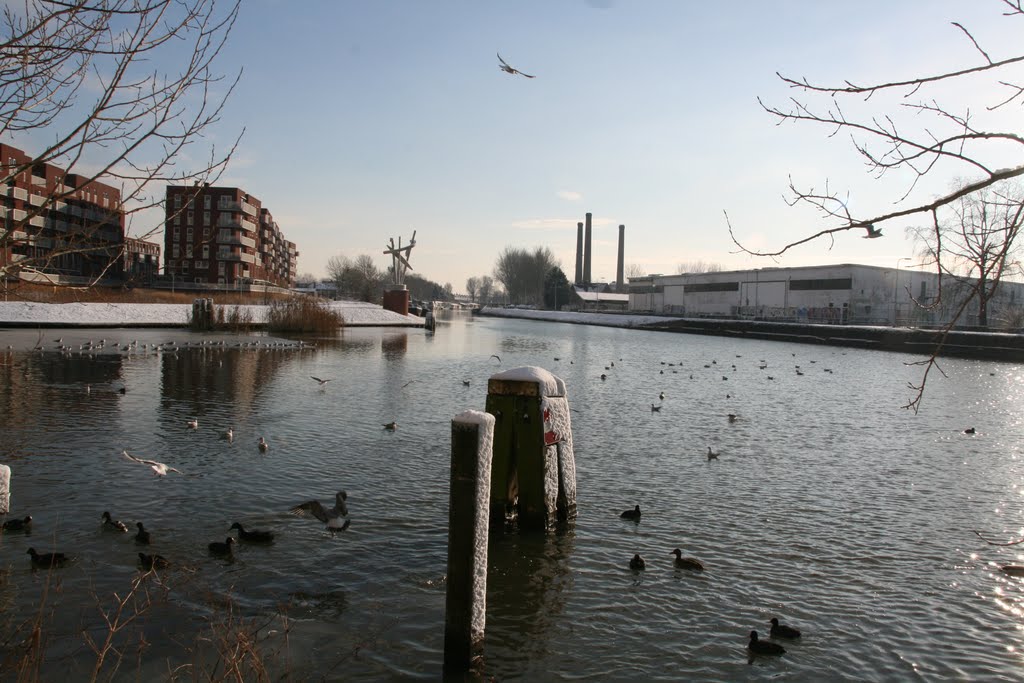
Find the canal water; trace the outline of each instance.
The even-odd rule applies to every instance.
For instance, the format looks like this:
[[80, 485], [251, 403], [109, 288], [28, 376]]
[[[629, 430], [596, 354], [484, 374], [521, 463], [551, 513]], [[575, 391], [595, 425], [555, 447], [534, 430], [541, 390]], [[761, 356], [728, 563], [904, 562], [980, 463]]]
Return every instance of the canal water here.
[[[484, 676], [498, 680], [842, 680], [951, 679], [1020, 680], [1024, 669], [1024, 580], [1002, 574], [998, 565], [1024, 561], [1024, 546], [987, 546], [973, 530], [1002, 541], [1024, 536], [1024, 373], [1019, 365], [948, 359], [931, 372], [920, 414], [902, 409], [923, 371], [910, 356], [827, 347], [454, 315], [440, 320], [437, 331], [360, 329], [303, 348], [283, 339], [151, 330], [0, 330], [0, 428], [0, 461], [12, 468], [12, 517], [33, 516], [33, 532], [0, 534], [0, 590], [4, 680], [20, 662], [39, 671], [42, 680], [87, 678], [97, 660], [82, 634], [102, 643], [115, 598], [130, 595], [140, 549], [167, 557], [172, 566], [137, 586], [102, 671], [116, 680], [188, 680], [223, 674], [225, 660], [244, 659], [246, 680], [256, 680], [261, 667], [277, 680], [438, 680], [442, 669], [450, 418], [466, 409], [484, 409], [488, 376], [516, 366], [538, 365], [565, 379], [571, 405], [579, 492], [579, 519], [565, 533], [491, 535]], [[347, 489], [351, 526], [334, 536], [315, 520], [289, 515], [289, 507], [315, 498], [329, 505], [337, 489]], [[783, 656], [748, 659], [746, 645], [751, 629], [766, 637], [772, 616], [804, 631]], [[210, 556], [206, 544], [226, 539], [232, 522], [275, 532], [273, 545], [238, 544], [231, 562]], [[140, 520], [154, 537], [150, 548], [100, 526], [104, 510], [133, 527]], [[74, 554], [74, 563], [51, 573], [30, 568], [28, 548]], [[41, 663], [26, 663], [15, 646], [37, 622], [46, 653]], [[123, 450], [182, 470], [163, 478], [120, 455]], [[674, 569], [671, 553], [677, 547], [705, 564], [703, 574]], [[77, 346], [106, 336], [103, 350], [83, 354]], [[618, 517], [637, 504], [643, 511], [638, 523]], [[627, 567], [635, 552], [648, 562], [642, 573]]]

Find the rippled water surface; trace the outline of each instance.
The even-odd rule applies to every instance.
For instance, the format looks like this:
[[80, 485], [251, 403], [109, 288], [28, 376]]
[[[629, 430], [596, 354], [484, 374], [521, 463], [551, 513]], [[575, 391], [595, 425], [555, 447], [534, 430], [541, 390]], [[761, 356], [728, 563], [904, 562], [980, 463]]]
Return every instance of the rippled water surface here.
[[[572, 408], [580, 514], [568, 533], [491, 535], [484, 673], [499, 680], [845, 679], [849, 680], [948, 679], [1021, 680], [1023, 580], [999, 572], [998, 564], [1024, 563], [1024, 546], [987, 546], [972, 530], [1006, 541], [1022, 536], [1024, 373], [1017, 365], [947, 359], [931, 376], [920, 415], [901, 409], [922, 372], [903, 355], [793, 344], [458, 316], [441, 322], [435, 335], [419, 330], [352, 330], [304, 351], [269, 337], [206, 336], [163, 330], [44, 330], [41, 353], [37, 331], [0, 330], [0, 375], [0, 461], [12, 467], [12, 516], [33, 515], [33, 533], [0, 535], [0, 594], [4, 643], [11, 644], [38, 616], [48, 647], [42, 679], [88, 675], [96, 660], [81, 634], [103, 635], [100, 610], [130, 589], [139, 549], [129, 536], [101, 531], [101, 512], [151, 530], [154, 550], [173, 561], [115, 641], [125, 655], [115, 679], [205, 678], [234, 625], [257, 627], [262, 666], [294, 680], [438, 679], [442, 664], [450, 419], [465, 408], [483, 409], [489, 375], [511, 367], [539, 364], [565, 379]], [[314, 497], [328, 503], [339, 488], [348, 489], [352, 526], [333, 537], [314, 521], [287, 515], [288, 507]], [[747, 659], [745, 644], [752, 628], [766, 635], [772, 615], [805, 631], [782, 658]], [[207, 543], [225, 538], [233, 521], [277, 534], [272, 546], [241, 545], [230, 563], [208, 556]], [[29, 569], [28, 547], [74, 553], [77, 561], [53, 575]], [[121, 456], [121, 449], [177, 467], [186, 474], [161, 478]], [[676, 547], [706, 563], [702, 574], [674, 570], [670, 553]], [[108, 338], [102, 353], [79, 354], [79, 343]], [[644, 512], [639, 524], [619, 519], [619, 512], [639, 504]], [[626, 565], [635, 552], [647, 558], [647, 571], [634, 573]], [[55, 352], [57, 338], [77, 349], [70, 356]], [[142, 347], [174, 340], [177, 352]], [[255, 445], [261, 435], [272, 445], [265, 455]], [[2, 662], [7, 679], [17, 655]], [[332, 379], [322, 390], [309, 376]], [[138, 339], [131, 352], [114, 348]], [[707, 462], [708, 445], [721, 457]], [[233, 443], [219, 436], [231, 426]]]

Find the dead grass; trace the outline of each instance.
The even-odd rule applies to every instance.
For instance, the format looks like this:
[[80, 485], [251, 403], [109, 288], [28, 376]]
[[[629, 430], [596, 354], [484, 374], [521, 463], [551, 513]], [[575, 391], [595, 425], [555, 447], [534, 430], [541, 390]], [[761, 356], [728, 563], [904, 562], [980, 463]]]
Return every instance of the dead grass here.
[[176, 292], [160, 289], [112, 287], [87, 287], [53, 286], [22, 282], [8, 282], [6, 291], [7, 301], [26, 301], [52, 303], [133, 303], [191, 304], [196, 298], [214, 297], [218, 305], [254, 305], [290, 299], [293, 295], [235, 292], [202, 292], [198, 291]]

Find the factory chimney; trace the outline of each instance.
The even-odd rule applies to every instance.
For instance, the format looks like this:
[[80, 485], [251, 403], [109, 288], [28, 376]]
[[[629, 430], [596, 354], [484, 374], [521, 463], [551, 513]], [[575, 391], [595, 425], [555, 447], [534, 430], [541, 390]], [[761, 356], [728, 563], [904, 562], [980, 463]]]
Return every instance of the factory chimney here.
[[619, 225], [618, 248], [616, 278], [616, 290], [621, 293], [627, 291], [626, 284], [624, 280], [624, 233], [625, 225]]
[[585, 234], [583, 264], [583, 285], [588, 287], [591, 283], [592, 233], [592, 213], [585, 213]]
[[578, 230], [577, 235], [574, 284], [578, 285], [582, 284], [583, 268], [583, 252], [584, 226], [583, 222], [578, 222], [577, 226]]

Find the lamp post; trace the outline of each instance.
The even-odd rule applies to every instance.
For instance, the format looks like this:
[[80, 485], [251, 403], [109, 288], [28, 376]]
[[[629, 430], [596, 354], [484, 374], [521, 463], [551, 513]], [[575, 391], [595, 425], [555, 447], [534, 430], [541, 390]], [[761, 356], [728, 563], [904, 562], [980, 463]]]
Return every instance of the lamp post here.
[[909, 257], [902, 257], [897, 260], [894, 278], [893, 310], [893, 327], [897, 327], [898, 313], [898, 278], [900, 262], [904, 260], [913, 260]]

